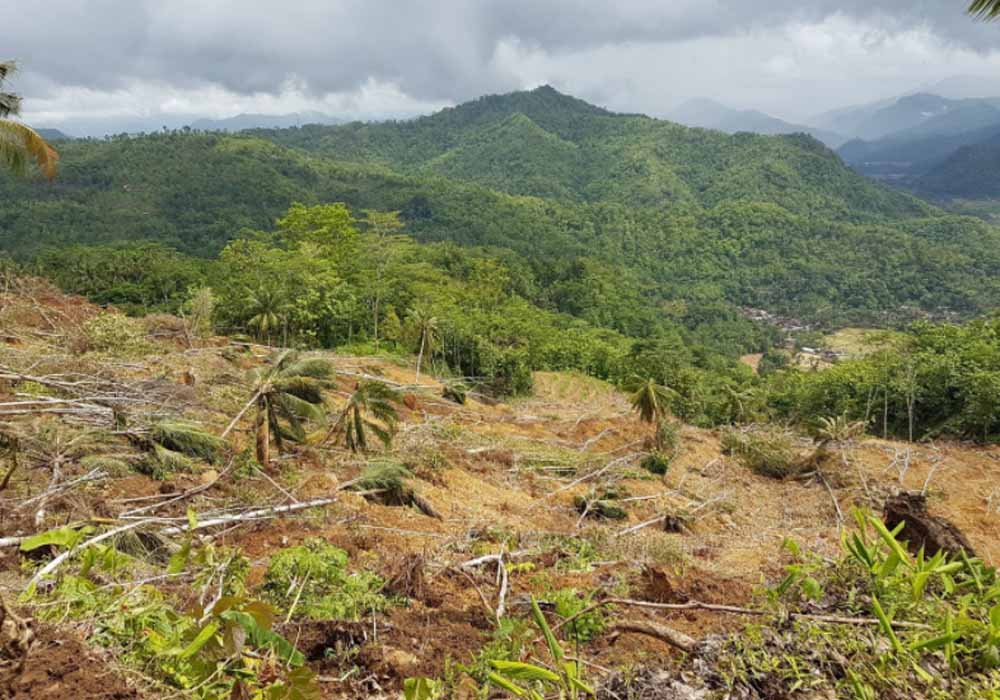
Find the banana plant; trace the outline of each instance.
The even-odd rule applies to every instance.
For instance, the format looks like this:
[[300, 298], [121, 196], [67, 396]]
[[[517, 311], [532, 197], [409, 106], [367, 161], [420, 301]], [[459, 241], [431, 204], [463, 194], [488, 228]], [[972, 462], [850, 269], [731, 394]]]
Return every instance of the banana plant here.
[[[560, 700], [577, 700], [582, 696], [596, 697], [595, 691], [582, 680], [578, 662], [568, 659], [538, 605], [536, 599], [532, 597], [531, 602], [533, 619], [544, 637], [552, 662], [552, 668], [524, 662], [496, 660], [491, 663], [494, 669], [488, 676], [489, 682], [513, 696], [530, 700], [543, 700], [550, 693], [555, 693]], [[539, 686], [545, 690], [546, 696], [538, 691]]]

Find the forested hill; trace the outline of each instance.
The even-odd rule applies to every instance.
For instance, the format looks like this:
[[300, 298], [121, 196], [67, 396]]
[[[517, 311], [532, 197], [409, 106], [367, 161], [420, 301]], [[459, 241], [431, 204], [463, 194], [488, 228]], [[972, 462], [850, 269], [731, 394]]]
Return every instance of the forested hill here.
[[732, 136], [638, 116], [616, 115], [545, 88], [480, 100], [411, 122], [302, 128], [231, 135], [180, 132], [60, 143], [62, 170], [55, 183], [25, 183], [0, 175], [0, 247], [22, 259], [30, 259], [47, 246], [152, 239], [197, 256], [212, 257], [230, 240], [250, 231], [269, 230], [292, 203], [344, 202], [354, 209], [400, 210], [407, 232], [420, 241], [444, 241], [488, 247], [491, 254], [530, 278], [522, 285], [533, 302], [633, 334], [649, 331], [649, 319], [669, 313], [695, 314], [717, 305], [747, 305], [823, 320], [884, 319], [906, 308], [982, 313], [1000, 302], [1000, 233], [975, 219], [950, 216], [916, 199], [872, 183], [847, 169], [834, 154], [810, 137]]
[[866, 221], [924, 214], [928, 209], [921, 202], [857, 177], [843, 166], [839, 158], [819, 142], [804, 135], [773, 137], [693, 129], [644, 116], [613, 114], [544, 86], [533, 91], [486, 97], [412, 121], [303, 127], [296, 129], [255, 131], [261, 138], [340, 160], [380, 164], [412, 174], [434, 174], [477, 183], [505, 192], [580, 202], [612, 202], [634, 207], [696, 206], [707, 207], [740, 200], [772, 202], [791, 212], [846, 221]]

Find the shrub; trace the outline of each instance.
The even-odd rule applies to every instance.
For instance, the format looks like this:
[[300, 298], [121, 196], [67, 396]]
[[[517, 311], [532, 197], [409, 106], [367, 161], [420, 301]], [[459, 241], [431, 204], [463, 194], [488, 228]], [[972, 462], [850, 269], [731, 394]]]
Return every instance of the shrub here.
[[83, 330], [86, 350], [123, 354], [134, 354], [146, 350], [149, 346], [142, 328], [136, 321], [121, 314], [110, 312], [104, 312], [90, 319], [83, 324]]
[[658, 475], [666, 475], [673, 460], [673, 456], [659, 452], [653, 452], [644, 458], [640, 464], [642, 468], [651, 473]]
[[728, 429], [722, 432], [721, 443], [723, 452], [734, 456], [746, 467], [757, 474], [774, 478], [787, 478], [802, 473], [806, 465], [797, 455], [792, 436], [786, 431], [775, 429], [758, 429], [747, 431]]
[[292, 610], [312, 619], [357, 620], [372, 611], [383, 611], [390, 602], [380, 592], [384, 582], [376, 574], [369, 572], [351, 573], [348, 569], [348, 556], [346, 552], [321, 540], [311, 540], [302, 545], [281, 550], [272, 558], [265, 575], [264, 592], [269, 600], [287, 612]]
[[658, 424], [655, 439], [659, 450], [669, 455], [673, 456], [679, 451], [680, 443], [680, 425], [668, 419], [663, 419]]

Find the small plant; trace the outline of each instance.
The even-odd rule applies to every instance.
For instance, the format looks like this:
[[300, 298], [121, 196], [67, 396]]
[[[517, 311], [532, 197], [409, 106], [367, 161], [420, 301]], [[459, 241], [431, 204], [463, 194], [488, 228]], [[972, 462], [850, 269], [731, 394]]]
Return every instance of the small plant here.
[[583, 516], [609, 520], [622, 520], [627, 519], [628, 515], [627, 511], [604, 494], [599, 497], [593, 493], [587, 496], [578, 496], [574, 498], [574, 504], [577, 511]]
[[374, 611], [385, 610], [390, 601], [380, 593], [384, 582], [376, 574], [368, 572], [351, 573], [347, 567], [349, 559], [346, 552], [321, 540], [311, 540], [302, 545], [281, 550], [272, 558], [265, 575], [264, 590], [266, 597], [289, 615], [300, 614], [308, 618], [324, 620], [356, 620]]
[[468, 387], [462, 382], [458, 381], [454, 381], [446, 384], [442, 392], [442, 397], [461, 405], [465, 405], [467, 402]]
[[492, 662], [494, 671], [487, 676], [490, 684], [517, 698], [525, 697], [535, 700], [540, 700], [553, 695], [561, 700], [576, 700], [582, 695], [596, 697], [596, 692], [583, 681], [577, 661], [569, 661], [541, 611], [536, 600], [531, 597], [532, 617], [543, 635], [551, 660], [551, 667], [517, 661], [496, 660]]
[[600, 635], [604, 631], [606, 624], [606, 618], [604, 609], [598, 608], [586, 613], [580, 614], [593, 603], [593, 595], [582, 595], [574, 588], [565, 588], [554, 592], [549, 597], [555, 608], [555, 613], [562, 618], [570, 621], [563, 625], [564, 634], [567, 639], [575, 642], [584, 643], [588, 642]]
[[673, 460], [673, 456], [657, 451], [645, 456], [640, 464], [643, 469], [653, 474], [662, 476], [666, 475]]
[[[858, 700], [903, 696], [916, 691], [919, 698], [995, 698], [1000, 679], [1000, 581], [995, 570], [962, 551], [951, 557], [942, 551], [928, 558], [922, 549], [913, 555], [898, 538], [900, 529], [890, 530], [879, 518], [857, 509], [854, 513], [856, 528], [842, 535], [843, 554], [837, 562], [802, 552], [796, 544], [786, 541], [785, 547], [795, 558], [782, 582], [772, 591], [772, 598], [796, 612], [799, 606], [813, 611], [818, 600], [826, 613], [850, 619], [864, 618], [871, 621], [870, 634], [823, 623], [805, 614], [794, 618], [790, 631], [778, 632], [772, 623], [750, 626], [727, 643], [718, 663], [724, 681], [731, 685], [766, 684], [776, 696], [791, 696], [806, 683], [820, 693], [827, 691]], [[851, 660], [848, 669], [821, 661], [833, 658]], [[788, 608], [776, 611], [775, 618], [788, 621]]]
[[443, 690], [440, 682], [435, 680], [423, 677], [405, 679], [403, 683], [403, 694], [404, 700], [437, 700], [443, 696]]
[[677, 422], [667, 419], [663, 419], [658, 422], [655, 440], [658, 451], [672, 461], [677, 455], [680, 449], [680, 426]]

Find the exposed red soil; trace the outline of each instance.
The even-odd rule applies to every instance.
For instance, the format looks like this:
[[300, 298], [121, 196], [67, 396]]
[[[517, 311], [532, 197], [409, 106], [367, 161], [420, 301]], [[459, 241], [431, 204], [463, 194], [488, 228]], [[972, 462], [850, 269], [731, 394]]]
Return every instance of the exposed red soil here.
[[7, 700], [140, 700], [145, 696], [129, 685], [123, 677], [109, 665], [107, 660], [71, 633], [49, 626], [42, 626], [36, 630], [36, 639], [20, 672], [14, 673], [0, 671], [0, 696]]

